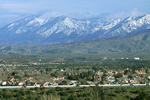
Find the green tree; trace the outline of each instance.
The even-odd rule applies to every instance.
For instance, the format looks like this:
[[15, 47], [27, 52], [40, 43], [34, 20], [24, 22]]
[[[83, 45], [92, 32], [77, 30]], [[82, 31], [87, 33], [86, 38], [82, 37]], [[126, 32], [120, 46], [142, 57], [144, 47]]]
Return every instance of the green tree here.
[[149, 94], [142, 90], [143, 91], [139, 93], [139, 95], [133, 100], [149, 100], [150, 96]]
[[17, 75], [13, 78], [21, 80], [22, 77], [18, 75]]
[[78, 80], [80, 78], [76, 75], [72, 75], [67, 77], [69, 78], [67, 79], [72, 80]]
[[106, 91], [105, 93], [103, 87], [100, 87], [96, 86], [94, 87], [93, 88], [93, 95], [96, 100], [105, 100], [106, 96], [105, 98], [106, 95]]
[[51, 73], [52, 78], [53, 77], [57, 77], [57, 75], [55, 73]]
[[75, 95], [70, 95], [68, 99], [69, 100], [79, 100], [79, 98]]
[[68, 95], [67, 91], [64, 91], [60, 93], [60, 96], [67, 96]]
[[128, 78], [133, 79], [133, 76], [132, 75], [128, 75]]
[[11, 76], [14, 76], [19, 73], [17, 72], [12, 72]]
[[122, 73], [117, 73], [119, 74], [113, 76], [116, 78], [121, 78], [123, 76]]
[[99, 69], [99, 67], [95, 66], [92, 68], [94, 71], [98, 71]]
[[67, 82], [65, 81], [61, 81], [63, 82], [59, 83], [59, 85], [67, 85]]
[[106, 80], [106, 74], [104, 74], [101, 78], [101, 80], [100, 84], [104, 84], [104, 83]]

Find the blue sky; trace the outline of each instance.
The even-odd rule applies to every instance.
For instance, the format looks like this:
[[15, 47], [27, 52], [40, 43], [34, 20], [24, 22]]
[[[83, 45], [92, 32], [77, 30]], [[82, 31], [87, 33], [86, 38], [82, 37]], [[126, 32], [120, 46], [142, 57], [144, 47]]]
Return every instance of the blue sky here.
[[0, 27], [1, 27], [12, 22], [20, 19], [29, 15], [40, 13], [46, 13], [48, 12], [50, 16], [54, 16], [65, 15], [73, 17], [84, 17], [95, 16], [99, 15], [103, 13], [110, 13], [108, 14], [112, 17], [116, 17], [131, 16], [129, 15], [134, 16], [141, 15], [146, 13], [150, 13], [150, 0], [0, 0]]

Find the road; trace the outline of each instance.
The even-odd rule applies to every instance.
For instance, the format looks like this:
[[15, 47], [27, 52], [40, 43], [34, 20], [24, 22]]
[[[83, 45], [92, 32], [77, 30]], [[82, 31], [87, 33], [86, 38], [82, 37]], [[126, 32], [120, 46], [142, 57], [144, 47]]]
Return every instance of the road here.
[[[146, 84], [131, 84], [133, 85], [129, 84], [100, 84], [97, 86], [110, 87], [116, 87], [129, 86], [146, 86]], [[94, 85], [77, 85], [79, 86], [73, 85], [52, 85], [48, 86], [44, 86], [45, 88], [56, 87], [87, 87], [96, 86]], [[11, 88], [24, 88], [21, 86], [0, 86], [0, 89]], [[34, 88], [38, 86], [36, 86], [26, 86], [26, 88]], [[40, 88], [39, 85], [38, 87]]]

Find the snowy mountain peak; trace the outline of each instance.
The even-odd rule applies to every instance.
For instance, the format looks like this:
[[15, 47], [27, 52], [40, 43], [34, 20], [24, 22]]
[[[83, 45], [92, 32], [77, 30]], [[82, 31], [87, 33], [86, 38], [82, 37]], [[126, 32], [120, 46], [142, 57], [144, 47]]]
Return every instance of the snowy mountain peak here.
[[138, 33], [138, 31], [149, 31], [150, 29], [150, 14], [146, 14], [146, 15], [134, 17], [120, 18], [113, 19], [102, 18], [80, 19], [76, 19], [65, 16], [62, 16], [54, 17], [43, 15], [33, 15], [12, 23], [0, 29], [0, 37], [4, 37], [0, 39], [0, 42], [6, 43], [17, 42], [25, 42], [25, 43], [30, 41], [32, 43], [49, 43], [53, 44], [60, 43], [65, 43], [69, 41], [73, 42], [85, 40], [90, 40], [104, 38], [108, 38], [120, 36], [126, 36]]
[[28, 26], [38, 23], [41, 25], [44, 23], [45, 19], [35, 18], [35, 19], [31, 21], [27, 24]]

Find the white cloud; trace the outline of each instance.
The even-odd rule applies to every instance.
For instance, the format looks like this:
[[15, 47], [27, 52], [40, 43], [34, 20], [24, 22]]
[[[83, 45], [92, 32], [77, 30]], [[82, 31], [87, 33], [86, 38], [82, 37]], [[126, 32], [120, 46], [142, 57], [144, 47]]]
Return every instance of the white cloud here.
[[133, 9], [126, 11], [120, 11], [112, 13], [111, 13], [105, 17], [109, 18], [123, 18], [131, 16], [135, 16], [134, 17], [146, 14], [148, 12], [141, 11], [136, 8], [133, 8]]
[[55, 11], [57, 12], [51, 11], [43, 11], [38, 13], [42, 14], [41, 15], [40, 18], [55, 17], [62, 15], [62, 13]]

